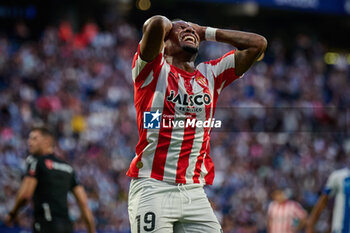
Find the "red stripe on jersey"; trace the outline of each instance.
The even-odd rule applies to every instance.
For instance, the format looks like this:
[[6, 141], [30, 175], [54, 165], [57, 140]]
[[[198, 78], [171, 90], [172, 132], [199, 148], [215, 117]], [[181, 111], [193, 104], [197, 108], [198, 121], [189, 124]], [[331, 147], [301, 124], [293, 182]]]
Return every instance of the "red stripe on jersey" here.
[[[161, 128], [159, 130], [158, 142], [156, 150], [154, 156], [152, 167], [151, 178], [154, 178], [158, 180], [163, 180], [165, 163], [169, 146], [170, 146], [171, 136], [173, 126], [172, 125], [168, 128], [164, 128], [161, 124]], [[167, 101], [167, 96], [169, 96], [171, 91], [178, 92], [178, 78], [173, 77], [169, 71], [167, 79], [168, 83], [165, 95], [163, 111], [162, 114], [165, 115], [174, 115], [175, 111], [175, 103]], [[173, 68], [172, 66], [170, 70], [174, 72]], [[163, 119], [163, 115], [162, 117], [161, 121]]]
[[[209, 153], [210, 149], [210, 144], [208, 143], [205, 159], [204, 157], [204, 164], [206, 168], [207, 172], [207, 175], [204, 177], [205, 179], [206, 184], [212, 184], [215, 174], [214, 164], [211, 158]], [[217, 102], [218, 100], [219, 95], [218, 88], [219, 88], [216, 82], [218, 81], [219, 76], [223, 76], [226, 75], [225, 71], [218, 76], [218, 77], [214, 77], [214, 95], [212, 105], [213, 112], [212, 114], [214, 117]], [[210, 140], [210, 138], [211, 130], [208, 135], [208, 140]], [[229, 53], [225, 55], [225, 56], [229, 55]]]
[[[215, 176], [214, 164], [210, 156], [210, 145], [209, 143], [210, 139], [211, 129], [209, 129], [206, 141], [207, 146], [206, 149], [206, 155], [204, 158], [204, 164], [207, 171], [207, 175], [204, 177], [206, 185], [207, 184], [212, 184]], [[212, 101], [210, 105], [206, 106], [206, 119], [209, 119], [212, 110], [212, 117], [214, 116], [215, 112], [215, 108], [218, 97], [219, 96], [215, 96], [215, 90], [214, 92], [214, 96]], [[209, 94], [210, 94], [209, 88], [204, 91]]]
[[200, 154], [197, 158], [197, 161], [195, 166], [195, 170], [193, 178], [193, 182], [196, 183], [200, 183], [199, 179], [201, 171], [201, 167], [203, 162], [203, 158], [205, 154], [206, 150], [207, 143], [203, 143], [208, 141], [209, 134], [208, 132], [209, 130], [205, 128], [204, 131], [205, 129], [204, 133], [202, 146], [200, 150]]
[[[191, 152], [195, 135], [196, 130], [195, 127], [185, 127], [184, 132], [184, 137], [182, 143], [181, 150], [179, 156], [177, 167], [176, 179], [176, 183], [186, 183], [186, 171], [189, 165], [189, 159]], [[193, 92], [191, 82], [190, 84], [190, 79], [186, 78], [184, 78], [184, 83], [186, 90], [187, 94], [191, 95], [195, 94]], [[196, 118], [196, 114], [186, 113], [186, 114], [189, 118], [194, 119]]]
[[[201, 147], [199, 157], [198, 155], [194, 173], [193, 180], [194, 183], [200, 183], [199, 179], [203, 162], [203, 158], [205, 160], [204, 156], [206, 153], [206, 157], [209, 156], [209, 150], [207, 150], [209, 147], [210, 134], [208, 128], [204, 128], [203, 142]], [[212, 107], [213, 107], [213, 103], [215, 102], [215, 97], [214, 97], [211, 104], [205, 106], [206, 120], [208, 120], [210, 116]], [[210, 94], [210, 92], [207, 85], [203, 90], [204, 93]], [[205, 179], [207, 185], [208, 184], [212, 184], [213, 180], [207, 179]], [[208, 81], [206, 77], [205, 78], [206, 83], [208, 83]]]
[[233, 68], [229, 68], [231, 69], [228, 69], [223, 72], [215, 78], [215, 90], [219, 90], [217, 89], [221, 88], [222, 83], [225, 82], [221, 90], [228, 86], [231, 83], [239, 78], [241, 76], [237, 76], [235, 73], [235, 69]]

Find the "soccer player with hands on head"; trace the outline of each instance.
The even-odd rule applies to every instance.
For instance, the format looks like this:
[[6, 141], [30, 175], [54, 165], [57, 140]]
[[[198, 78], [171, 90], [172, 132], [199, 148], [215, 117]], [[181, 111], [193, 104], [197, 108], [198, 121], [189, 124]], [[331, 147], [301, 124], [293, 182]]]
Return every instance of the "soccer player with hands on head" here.
[[[149, 232], [169, 233], [192, 232], [222, 232], [221, 227], [213, 211], [203, 188], [205, 184], [212, 184], [214, 177], [214, 165], [209, 153], [210, 127], [200, 127], [196, 125], [191, 127], [165, 127], [161, 125], [156, 129], [150, 129], [144, 126], [144, 113], [151, 111], [161, 113], [161, 120], [168, 116], [174, 116], [173, 121], [180, 115], [199, 121], [209, 121], [213, 119], [216, 104], [222, 89], [241, 77], [263, 54], [267, 45], [266, 39], [258, 34], [200, 26], [196, 24], [180, 20], [172, 21], [163, 16], [153, 16], [144, 23], [143, 30], [143, 36], [140, 42], [132, 64], [132, 76], [134, 84], [134, 96], [139, 136], [139, 141], [136, 147], [136, 154], [130, 165], [127, 175], [133, 178], [130, 185], [128, 205], [129, 217], [132, 233]], [[221, 42], [229, 44], [237, 48], [217, 59], [195, 65], [194, 63], [197, 56], [200, 43], [205, 40]]]

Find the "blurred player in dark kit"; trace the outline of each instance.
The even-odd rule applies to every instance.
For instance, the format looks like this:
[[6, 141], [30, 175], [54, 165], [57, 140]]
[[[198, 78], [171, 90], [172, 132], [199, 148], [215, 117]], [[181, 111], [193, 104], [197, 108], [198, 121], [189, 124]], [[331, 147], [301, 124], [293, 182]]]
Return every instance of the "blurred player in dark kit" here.
[[68, 211], [67, 195], [70, 190], [73, 193], [76, 199], [89, 233], [95, 233], [94, 221], [92, 213], [88, 206], [88, 200], [83, 186], [78, 183], [75, 173], [72, 167], [68, 164], [54, 155], [54, 151], [55, 141], [53, 133], [46, 127], [36, 127], [31, 130], [28, 140], [28, 147], [30, 155], [26, 158], [27, 167], [27, 171], [17, 195], [14, 206], [6, 218], [5, 222], [8, 226], [14, 221], [20, 209], [25, 205], [33, 198], [34, 204], [34, 216], [33, 231], [36, 233], [73, 233], [73, 225], [69, 218]]

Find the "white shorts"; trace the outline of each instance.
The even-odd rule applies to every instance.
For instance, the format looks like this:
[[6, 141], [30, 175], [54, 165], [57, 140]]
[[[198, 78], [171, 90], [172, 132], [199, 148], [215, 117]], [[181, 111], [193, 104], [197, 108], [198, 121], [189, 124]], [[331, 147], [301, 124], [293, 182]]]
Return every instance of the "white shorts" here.
[[130, 184], [128, 204], [129, 219], [131, 226], [131, 233], [146, 233], [150, 232], [165, 233], [221, 233], [222, 229], [213, 211], [203, 188], [203, 184], [174, 184], [165, 182], [150, 178], [142, 178], [138, 179], [133, 179]]

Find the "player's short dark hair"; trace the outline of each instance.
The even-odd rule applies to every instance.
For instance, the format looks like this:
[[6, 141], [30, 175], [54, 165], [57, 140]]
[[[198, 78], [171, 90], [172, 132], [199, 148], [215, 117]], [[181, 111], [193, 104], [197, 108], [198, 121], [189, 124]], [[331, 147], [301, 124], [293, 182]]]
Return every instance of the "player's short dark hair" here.
[[53, 132], [49, 127], [45, 126], [35, 126], [31, 128], [30, 132], [37, 131], [38, 131], [44, 136], [48, 136], [52, 138], [54, 141], [55, 139], [56, 138], [54, 133]]
[[185, 20], [178, 18], [174, 18], [176, 19], [172, 19], [171, 22], [173, 23], [179, 21], [183, 21]]

